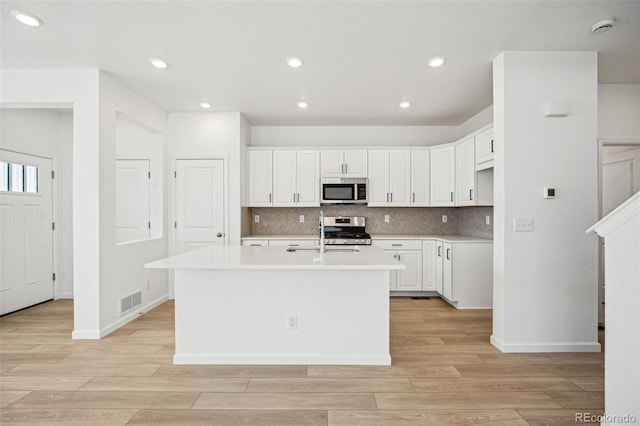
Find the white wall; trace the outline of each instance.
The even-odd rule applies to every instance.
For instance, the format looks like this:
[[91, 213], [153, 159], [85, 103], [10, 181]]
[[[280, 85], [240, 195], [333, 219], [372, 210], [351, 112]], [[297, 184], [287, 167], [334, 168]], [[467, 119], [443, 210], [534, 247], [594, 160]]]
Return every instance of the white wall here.
[[57, 243], [57, 261], [53, 268], [56, 273], [56, 296], [62, 298], [71, 298], [73, 294], [73, 252], [72, 211], [72, 167], [73, 131], [72, 112], [68, 109], [39, 109], [25, 108], [23, 109], [0, 109], [0, 148], [23, 153], [41, 156], [53, 159], [56, 178], [54, 185], [57, 191], [54, 209], [54, 217], [56, 221]]
[[600, 140], [640, 140], [640, 84], [600, 84], [598, 88], [598, 136]]
[[[100, 337], [104, 336], [127, 322], [136, 318], [140, 310], [145, 311], [167, 299], [169, 290], [166, 271], [144, 269], [144, 264], [167, 256], [168, 239], [163, 237], [126, 244], [116, 244], [115, 179], [118, 118], [120, 113], [158, 134], [166, 134], [167, 113], [126, 87], [105, 72], [100, 72], [99, 86], [100, 92], [99, 104], [100, 114], [100, 159], [99, 163], [100, 177], [100, 231], [99, 235], [100, 253]], [[129, 314], [121, 315], [119, 309], [121, 297], [142, 290], [143, 307]], [[163, 210], [167, 210], [166, 196], [163, 196]], [[150, 280], [150, 288], [146, 288], [146, 280]], [[166, 146], [163, 137], [161, 143]], [[162, 185], [166, 189], [166, 181]]]
[[[243, 119], [239, 113], [235, 112], [228, 113], [169, 113], [168, 123], [169, 171], [173, 174], [176, 159], [203, 158], [226, 158], [225, 178], [228, 191], [227, 208], [228, 243], [235, 245], [240, 244], [241, 226], [241, 202], [243, 177], [241, 178], [244, 160], [241, 161], [241, 123]], [[169, 201], [171, 207], [169, 213], [169, 222], [173, 223], [175, 219], [175, 187], [174, 182], [170, 182]], [[175, 233], [172, 226], [169, 230], [170, 243], [169, 253], [175, 253]]]
[[[504, 52], [494, 60], [494, 121], [496, 154], [494, 162], [495, 197], [494, 214], [494, 323], [492, 343], [505, 352], [599, 351], [600, 346], [597, 341], [597, 238], [584, 232], [598, 219], [597, 174], [597, 55], [592, 52]], [[544, 106], [549, 101], [569, 102], [572, 112], [566, 117], [544, 117]], [[513, 220], [522, 217], [533, 218], [534, 232], [513, 232]], [[542, 199], [542, 193], [544, 186], [556, 187], [557, 199]]]
[[336, 146], [340, 147], [349, 146], [428, 146], [451, 142], [458, 138], [457, 126], [252, 126], [251, 146], [255, 147], [268, 146]]
[[100, 321], [99, 314], [99, 275], [100, 267], [99, 236], [100, 222], [99, 182], [98, 82], [99, 74], [98, 70], [49, 70], [3, 69], [0, 75], [0, 85], [2, 89], [0, 104], [3, 108], [20, 107], [64, 107], [73, 109], [73, 249], [74, 313], [74, 338], [99, 338]]

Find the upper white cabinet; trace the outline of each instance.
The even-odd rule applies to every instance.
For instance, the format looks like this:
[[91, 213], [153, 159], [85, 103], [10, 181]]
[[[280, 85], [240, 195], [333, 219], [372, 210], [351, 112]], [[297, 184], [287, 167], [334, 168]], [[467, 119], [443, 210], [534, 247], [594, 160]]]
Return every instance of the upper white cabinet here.
[[380, 150], [369, 150], [368, 196], [369, 197], [368, 206], [411, 206], [411, 196], [410, 192], [411, 184], [411, 151], [400, 149]]
[[320, 171], [319, 151], [315, 150], [248, 150], [248, 186], [249, 200], [248, 205], [254, 207], [268, 206], [281, 207], [312, 207], [321, 205], [319, 194], [320, 184], [319, 169]]
[[273, 201], [272, 172], [272, 150], [248, 150], [247, 154], [248, 192], [248, 206], [257, 207], [272, 206]]
[[429, 185], [430, 176], [429, 171], [430, 167], [429, 162], [429, 149], [411, 149], [411, 185], [411, 206], [430, 206]]
[[367, 150], [354, 149], [356, 150], [321, 150], [321, 177], [338, 177], [363, 178], [367, 178]]
[[475, 204], [474, 197], [478, 194], [475, 194], [476, 190], [476, 185], [475, 178], [476, 174], [475, 167], [475, 149], [474, 138], [472, 137], [462, 141], [456, 145], [455, 149], [456, 167], [456, 185], [455, 198], [457, 206], [467, 206]]
[[455, 206], [454, 198], [455, 184], [455, 145], [448, 145], [430, 149], [430, 206]]
[[273, 154], [273, 207], [312, 207], [320, 205], [319, 194], [320, 183], [319, 172], [319, 151], [283, 151], [275, 150]]
[[476, 170], [482, 170], [493, 167], [494, 153], [494, 145], [493, 128], [489, 128], [475, 136], [475, 158]]

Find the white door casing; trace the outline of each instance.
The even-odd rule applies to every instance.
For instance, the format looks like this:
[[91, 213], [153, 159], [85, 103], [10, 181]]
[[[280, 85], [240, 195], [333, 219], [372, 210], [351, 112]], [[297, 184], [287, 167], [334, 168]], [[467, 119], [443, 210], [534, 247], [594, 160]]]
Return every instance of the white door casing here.
[[37, 167], [37, 173], [37, 192], [32, 188], [33, 193], [4, 191], [0, 193], [0, 314], [12, 312], [54, 298], [53, 265], [53, 206], [51, 173], [52, 169], [52, 159], [0, 150], [0, 161], [7, 163]]
[[150, 237], [150, 164], [150, 160], [116, 159], [116, 242], [142, 240]]
[[187, 160], [176, 160], [176, 174], [175, 178], [176, 188], [176, 254], [212, 245], [226, 245], [225, 223], [224, 160], [218, 159], [189, 159]]

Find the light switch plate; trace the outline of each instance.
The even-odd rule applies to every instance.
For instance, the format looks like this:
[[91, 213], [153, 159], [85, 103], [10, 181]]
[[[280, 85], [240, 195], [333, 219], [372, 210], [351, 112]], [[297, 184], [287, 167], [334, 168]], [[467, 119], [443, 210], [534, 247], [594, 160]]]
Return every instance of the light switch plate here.
[[300, 223], [304, 223], [305, 218], [304, 215], [300, 215], [299, 217], [299, 221]]
[[254, 221], [255, 223], [259, 223], [260, 219], [259, 215], [254, 215]]
[[486, 225], [490, 225], [491, 223], [491, 218], [488, 214], [486, 217]]
[[442, 223], [447, 223], [448, 217], [447, 219], [447, 215], [442, 215]]
[[533, 219], [531, 218], [515, 218], [514, 221], [514, 231], [517, 232], [532, 232], [533, 230]]
[[389, 223], [390, 221], [390, 215], [384, 215], [384, 221], [385, 223]]

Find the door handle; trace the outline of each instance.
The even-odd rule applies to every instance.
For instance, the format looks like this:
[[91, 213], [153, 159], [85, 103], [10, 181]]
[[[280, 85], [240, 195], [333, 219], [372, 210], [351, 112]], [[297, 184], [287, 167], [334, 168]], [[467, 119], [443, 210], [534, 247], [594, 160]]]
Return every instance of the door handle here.
[[437, 252], [437, 256], [439, 257], [443, 256], [441, 254], [441, 248], [443, 247], [439, 246], [436, 248], [438, 249]]
[[416, 192], [412, 193], [412, 202], [415, 202], [415, 193]]
[[223, 234], [219, 232], [215, 235], [218, 237], [222, 237], [223, 235]]
[[451, 192], [450, 195], [450, 201], [453, 202], [453, 192]]
[[348, 164], [346, 164], [344, 165], [345, 173], [346, 174], [348, 174]]
[[390, 202], [393, 202], [393, 193], [390, 193]]
[[447, 250], [446, 259], [449, 260], [450, 260], [450, 249], [448, 248]]
[[272, 193], [269, 193], [269, 203], [273, 202], [272, 201]]
[[491, 143], [491, 153], [494, 153], [494, 141], [492, 138]]
[[474, 200], [473, 199], [472, 193], [473, 189], [470, 189], [470, 200]]
[[293, 201], [295, 204], [296, 200], [296, 195], [297, 194], [293, 193]]

